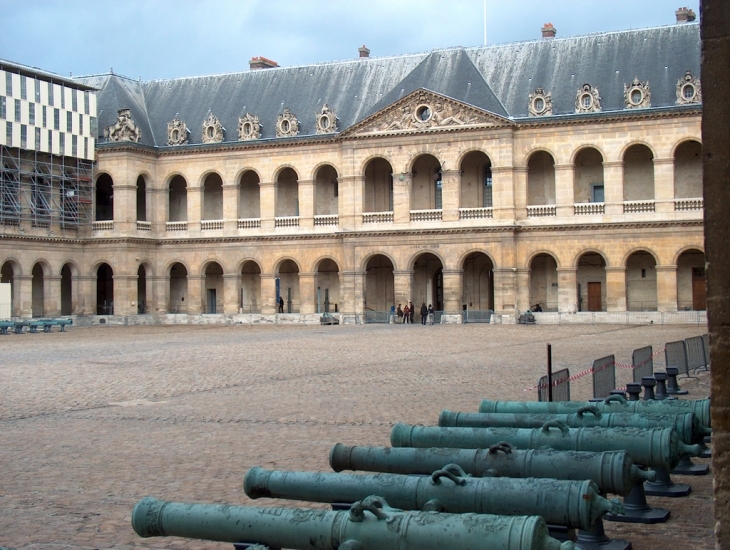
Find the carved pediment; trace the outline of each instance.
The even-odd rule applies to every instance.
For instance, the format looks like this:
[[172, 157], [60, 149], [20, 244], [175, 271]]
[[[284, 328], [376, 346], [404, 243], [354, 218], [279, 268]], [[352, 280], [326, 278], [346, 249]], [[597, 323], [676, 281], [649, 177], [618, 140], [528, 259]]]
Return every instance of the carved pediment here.
[[648, 81], [642, 82], [636, 77], [631, 84], [624, 84], [624, 100], [626, 109], [639, 108], [647, 108], [651, 106], [651, 95], [649, 83]]
[[210, 113], [202, 125], [202, 143], [218, 143], [224, 140], [225, 129], [222, 125], [217, 117], [216, 117]]
[[125, 108], [118, 110], [118, 119], [116, 123], [104, 129], [104, 134], [106, 139], [116, 142], [123, 141], [139, 142], [141, 138], [141, 132], [132, 119], [130, 109]]
[[171, 146], [175, 146], [187, 144], [190, 131], [188, 130], [185, 122], [176, 118], [169, 122], [168, 123], [168, 131], [167, 129], [168, 140], [167, 144]]
[[239, 118], [238, 131], [238, 137], [239, 141], [259, 140], [261, 136], [261, 126], [258, 116], [248, 113], [244, 116]]
[[702, 103], [701, 90], [701, 84], [700, 79], [692, 76], [691, 72], [687, 70], [684, 77], [679, 80], [676, 87], [677, 104], [681, 105]]
[[426, 90], [420, 90], [405, 97], [378, 113], [371, 116], [355, 128], [353, 134], [370, 134], [411, 132], [429, 130], [439, 130], [463, 127], [477, 127], [500, 126], [507, 124], [508, 120]]
[[299, 122], [298, 118], [289, 108], [285, 108], [283, 112], [277, 116], [276, 135], [278, 137], [293, 137], [299, 135]]
[[335, 112], [329, 108], [328, 104], [324, 104], [320, 113], [316, 113], [316, 134], [324, 134], [335, 133], [337, 130], [337, 122], [338, 120]]

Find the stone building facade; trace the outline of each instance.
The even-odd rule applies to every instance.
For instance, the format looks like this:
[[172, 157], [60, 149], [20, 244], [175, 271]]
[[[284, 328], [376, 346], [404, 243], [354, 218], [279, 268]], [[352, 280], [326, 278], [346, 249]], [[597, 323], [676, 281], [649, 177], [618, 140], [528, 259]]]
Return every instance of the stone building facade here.
[[164, 319], [172, 315], [214, 315], [243, 320], [270, 318], [282, 308], [284, 320], [317, 322], [322, 311], [340, 314], [344, 322], [387, 319], [393, 305], [431, 303], [445, 322], [461, 322], [466, 309], [476, 319], [483, 311], [506, 323], [537, 303], [544, 312], [665, 312], [705, 309], [701, 143], [700, 38], [698, 24], [686, 23], [666, 27], [565, 38], [548, 37], [538, 41], [284, 68], [272, 62], [244, 73], [144, 82], [111, 75], [84, 78], [82, 84], [98, 90], [99, 126], [94, 183], [93, 223], [72, 229], [5, 224], [0, 242], [3, 283], [12, 281], [15, 316], [75, 314]]

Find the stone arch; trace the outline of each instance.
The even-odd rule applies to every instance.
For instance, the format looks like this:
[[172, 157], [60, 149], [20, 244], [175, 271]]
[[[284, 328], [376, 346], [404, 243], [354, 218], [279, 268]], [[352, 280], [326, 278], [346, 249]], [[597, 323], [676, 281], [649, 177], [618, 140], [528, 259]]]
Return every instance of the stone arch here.
[[202, 176], [201, 181], [201, 220], [223, 220], [223, 179], [217, 171], [211, 170]]
[[625, 266], [626, 307], [627, 311], [657, 311], [657, 276], [656, 267], [657, 263], [656, 256], [650, 251], [639, 247], [627, 255], [624, 262]]
[[314, 264], [316, 297], [317, 313], [339, 311], [340, 295], [340, 276], [341, 270], [339, 265], [335, 259], [327, 256], [318, 259]]
[[189, 303], [185, 303], [188, 296], [188, 275], [190, 272], [187, 266], [183, 263], [179, 261], [174, 261], [169, 263], [166, 270], [168, 281], [168, 293], [169, 298], [167, 311], [174, 314], [181, 313], [187, 313], [189, 309]]
[[279, 313], [299, 313], [300, 309], [300, 283], [299, 276], [302, 271], [299, 262], [291, 258], [285, 257], [278, 260], [276, 265], [275, 272], [278, 280], [279, 308]]
[[363, 309], [367, 320], [370, 312], [384, 312], [388, 316], [392, 305], [398, 300], [406, 301], [409, 297], [395, 295], [394, 274], [395, 265], [390, 257], [382, 253], [374, 252], [364, 259], [363, 269], [364, 275]]
[[360, 164], [359, 169], [359, 173], [364, 175], [365, 171], [370, 163], [374, 160], [381, 159], [388, 163], [389, 165], [393, 166], [396, 160], [392, 158], [389, 155], [380, 153], [372, 153], [365, 158]]
[[166, 264], [163, 272], [164, 272], [166, 277], [170, 277], [172, 268], [177, 264], [179, 264], [185, 268], [186, 273], [190, 273], [191, 269], [189, 265], [185, 261], [178, 259], [173, 259]]
[[365, 273], [367, 269], [367, 265], [369, 264], [371, 259], [375, 256], [382, 256], [388, 259], [395, 270], [396, 268], [396, 261], [392, 255], [383, 251], [379, 251], [375, 250], [370, 252], [365, 256], [363, 258], [361, 262], [361, 272]]
[[578, 286], [578, 311], [606, 311], [607, 306], [606, 297], [606, 268], [608, 264], [604, 255], [600, 252], [595, 250], [588, 249], [582, 251], [576, 256], [574, 264], [577, 268], [576, 278]]
[[137, 271], [137, 283], [136, 304], [137, 314], [145, 314], [150, 312], [150, 302], [149, 298], [152, 294], [151, 279], [154, 276], [151, 262], [144, 260], [139, 263]]
[[111, 175], [106, 172], [98, 173], [94, 187], [95, 195], [94, 208], [95, 212], [94, 221], [110, 221], [114, 219], [113, 194], [114, 181]]
[[432, 305], [435, 311], [443, 311], [445, 299], [444, 295], [443, 278], [444, 261], [439, 255], [429, 250], [425, 250], [411, 259], [413, 273], [412, 296], [417, 318], [423, 323], [420, 312], [422, 304]]
[[114, 274], [113, 269], [109, 263], [105, 262], [99, 262], [95, 270], [96, 280], [96, 315], [114, 315]]
[[258, 261], [251, 258], [241, 260], [235, 271], [240, 274], [239, 294], [238, 298], [239, 308], [242, 313], [258, 313], [261, 311], [262, 297], [261, 278], [262, 268]]
[[170, 177], [167, 185], [168, 195], [168, 222], [183, 222], [187, 221], [187, 196], [188, 184], [186, 178], [180, 174], [175, 174]]
[[296, 170], [290, 166], [281, 166], [277, 171], [275, 180], [276, 184], [276, 198], [275, 203], [276, 213], [276, 217], [295, 217], [300, 215], [299, 210], [299, 199], [298, 188], [299, 176]]
[[687, 247], [677, 255], [676, 261], [677, 269], [677, 306], [679, 310], [706, 310], [707, 294], [705, 276], [705, 253], [698, 247]]
[[488, 208], [493, 206], [492, 170], [493, 166], [491, 158], [483, 151], [474, 149], [461, 157], [458, 166], [461, 173], [459, 195], [459, 207], [464, 208]]
[[422, 153], [417, 156], [411, 161], [409, 170], [412, 176], [410, 197], [412, 210], [429, 210], [442, 208], [442, 180], [441, 163], [437, 157], [431, 153]]
[[376, 156], [368, 159], [363, 168], [363, 195], [362, 212], [368, 213], [373, 212], [393, 212], [393, 164], [383, 156]]
[[676, 251], [672, 260], [674, 265], [677, 265], [680, 257], [684, 254], [688, 252], [699, 252], [703, 254], [705, 253], [702, 247], [700, 246], [687, 245], [682, 247]]
[[148, 221], [147, 207], [148, 203], [148, 196], [149, 190], [147, 184], [147, 177], [144, 173], [140, 173], [137, 178], [136, 183], [136, 221]]
[[203, 311], [207, 314], [215, 314], [223, 312], [224, 298], [224, 270], [220, 262], [213, 259], [205, 261], [201, 269], [203, 288]]
[[556, 205], [555, 169], [555, 157], [549, 152], [543, 149], [539, 149], [531, 152], [527, 159], [527, 206], [550, 205]]
[[239, 188], [238, 207], [238, 219], [260, 219], [260, 191], [261, 177], [258, 171], [251, 169], [246, 169], [238, 173], [236, 179]]
[[476, 311], [494, 311], [494, 276], [493, 272], [496, 266], [490, 254], [480, 250], [474, 250], [463, 255], [460, 264], [462, 268], [462, 294], [461, 301], [463, 310], [468, 311], [467, 315], [476, 315]]
[[604, 180], [603, 163], [606, 157], [599, 148], [594, 146], [585, 145], [576, 150], [573, 160], [574, 183], [573, 187], [574, 203], [581, 203], [592, 202], [601, 203], [605, 201], [603, 193], [604, 189]]
[[628, 150], [635, 146], [640, 145], [646, 147], [651, 153], [653, 158], [657, 158], [657, 153], [655, 147], [650, 143], [644, 140], [636, 139], [622, 145], [619, 155], [619, 159], [623, 160]]
[[465, 158], [473, 153], [480, 153], [487, 157], [492, 165], [493, 166], [492, 158], [488, 152], [484, 149], [477, 147], [471, 147], [461, 152], [460, 152], [456, 160], [455, 166], [461, 166]]
[[655, 263], [659, 263], [659, 257], [654, 251], [647, 247], [633, 247], [625, 253], [621, 260], [621, 265], [626, 265], [628, 258], [632, 255], [636, 253], [646, 253], [652, 256]]
[[600, 154], [602, 163], [606, 161], [606, 155], [600, 146], [594, 143], [583, 143], [574, 149], [570, 156], [570, 164], [575, 165], [576, 160], [579, 154], [587, 149], [591, 149], [596, 150]]
[[530, 295], [529, 300], [531, 309], [539, 304], [541, 311], [558, 311], [559, 299], [557, 270], [559, 266], [558, 260], [552, 252], [546, 251], [540, 251], [533, 253], [527, 264], [530, 270]]
[[623, 169], [623, 201], [630, 201], [653, 200], [655, 197], [654, 180], [654, 163], [655, 155], [651, 147], [643, 143], [637, 143], [632, 144], [624, 149], [622, 153]]
[[314, 215], [338, 215], [339, 190], [338, 173], [336, 169], [332, 164], [326, 163], [322, 163], [315, 169], [313, 178], [314, 184]]
[[22, 270], [21, 265], [15, 258], [7, 258], [0, 266], [0, 282], [11, 284], [11, 316], [20, 316], [20, 286], [16, 281], [16, 277], [22, 276]]
[[686, 139], [677, 144], [672, 153], [674, 161], [674, 193], [675, 199], [680, 199], [693, 198], [698, 199], [703, 197], [703, 177], [702, 158], [701, 154], [702, 148], [700, 140]]
[[441, 254], [433, 249], [428, 248], [424, 248], [411, 255], [411, 256], [406, 263], [407, 269], [411, 270], [415, 269], [415, 265], [418, 259], [418, 257], [424, 254], [432, 254], [445, 268], [446, 264], [444, 259]]
[[701, 148], [702, 142], [701, 136], [687, 136], [682, 138], [677, 141], [672, 145], [671, 154], [672, 157], [676, 157], [677, 149], [683, 145], [689, 142], [697, 142]]

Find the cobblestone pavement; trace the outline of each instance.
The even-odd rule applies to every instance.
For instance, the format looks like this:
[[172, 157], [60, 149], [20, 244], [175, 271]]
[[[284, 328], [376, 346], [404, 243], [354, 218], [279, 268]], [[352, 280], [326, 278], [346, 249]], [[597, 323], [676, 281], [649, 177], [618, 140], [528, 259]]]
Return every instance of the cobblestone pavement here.
[[[329, 471], [327, 454], [334, 443], [388, 445], [391, 426], [397, 422], [436, 424], [441, 409], [476, 411], [481, 398], [535, 400], [534, 392], [522, 391], [544, 373], [546, 342], [551, 342], [555, 370], [568, 366], [573, 374], [589, 367], [592, 359], [614, 353], [617, 361], [630, 362], [631, 350], [649, 344], [660, 350], [666, 342], [702, 334], [705, 326], [528, 326], [482, 325], [405, 326], [370, 325], [355, 326], [168, 326], [71, 328], [67, 333], [9, 335], [0, 337], [0, 546], [17, 549], [118, 548], [232, 548], [228, 545], [176, 539], [140, 539], [129, 525], [132, 506], [146, 494], [168, 500], [272, 506], [273, 500], [249, 501], [242, 489], [242, 477], [249, 467]], [[634, 549], [714, 548], [711, 476], [675, 479], [692, 484], [692, 495], [678, 499], [650, 498], [650, 504], [671, 509], [671, 521], [660, 525], [606, 524], [608, 535], [632, 540]], [[693, 399], [708, 396], [709, 376], [704, 372], [698, 380], [681, 381]], [[590, 398], [591, 381], [588, 375], [572, 383], [573, 400]], [[618, 369], [619, 385], [631, 380], [631, 370]]]

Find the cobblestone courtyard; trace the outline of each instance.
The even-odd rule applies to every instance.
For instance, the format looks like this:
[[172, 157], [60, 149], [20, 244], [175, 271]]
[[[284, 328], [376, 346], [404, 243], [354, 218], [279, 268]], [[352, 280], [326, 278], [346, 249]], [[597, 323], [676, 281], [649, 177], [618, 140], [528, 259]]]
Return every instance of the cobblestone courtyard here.
[[[535, 393], [523, 391], [545, 373], [545, 343], [552, 343], [554, 370], [568, 366], [573, 374], [588, 368], [592, 359], [615, 353], [617, 361], [630, 363], [632, 349], [648, 345], [660, 350], [664, 343], [704, 333], [703, 326], [516, 326], [500, 325], [386, 326], [175, 326], [71, 328], [68, 333], [0, 335], [0, 547], [19, 549], [112, 548], [232, 548], [228, 545], [176, 539], [141, 539], [131, 530], [130, 515], [135, 502], [147, 495], [169, 500], [270, 506], [274, 501], [250, 501], [242, 491], [243, 474], [251, 467], [329, 471], [327, 457], [333, 443], [388, 445], [391, 426], [397, 422], [435, 424], [441, 409], [476, 411], [481, 398], [535, 400]], [[711, 476], [674, 479], [692, 484], [693, 494], [683, 499], [649, 499], [650, 504], [671, 509], [671, 521], [660, 525], [606, 524], [608, 535], [632, 540], [635, 549], [714, 548]], [[704, 372], [698, 380], [681, 381], [693, 399], [708, 396], [709, 376]], [[574, 381], [571, 390], [574, 401], [590, 397], [590, 376]], [[631, 370], [618, 369], [619, 386], [631, 380]]]

